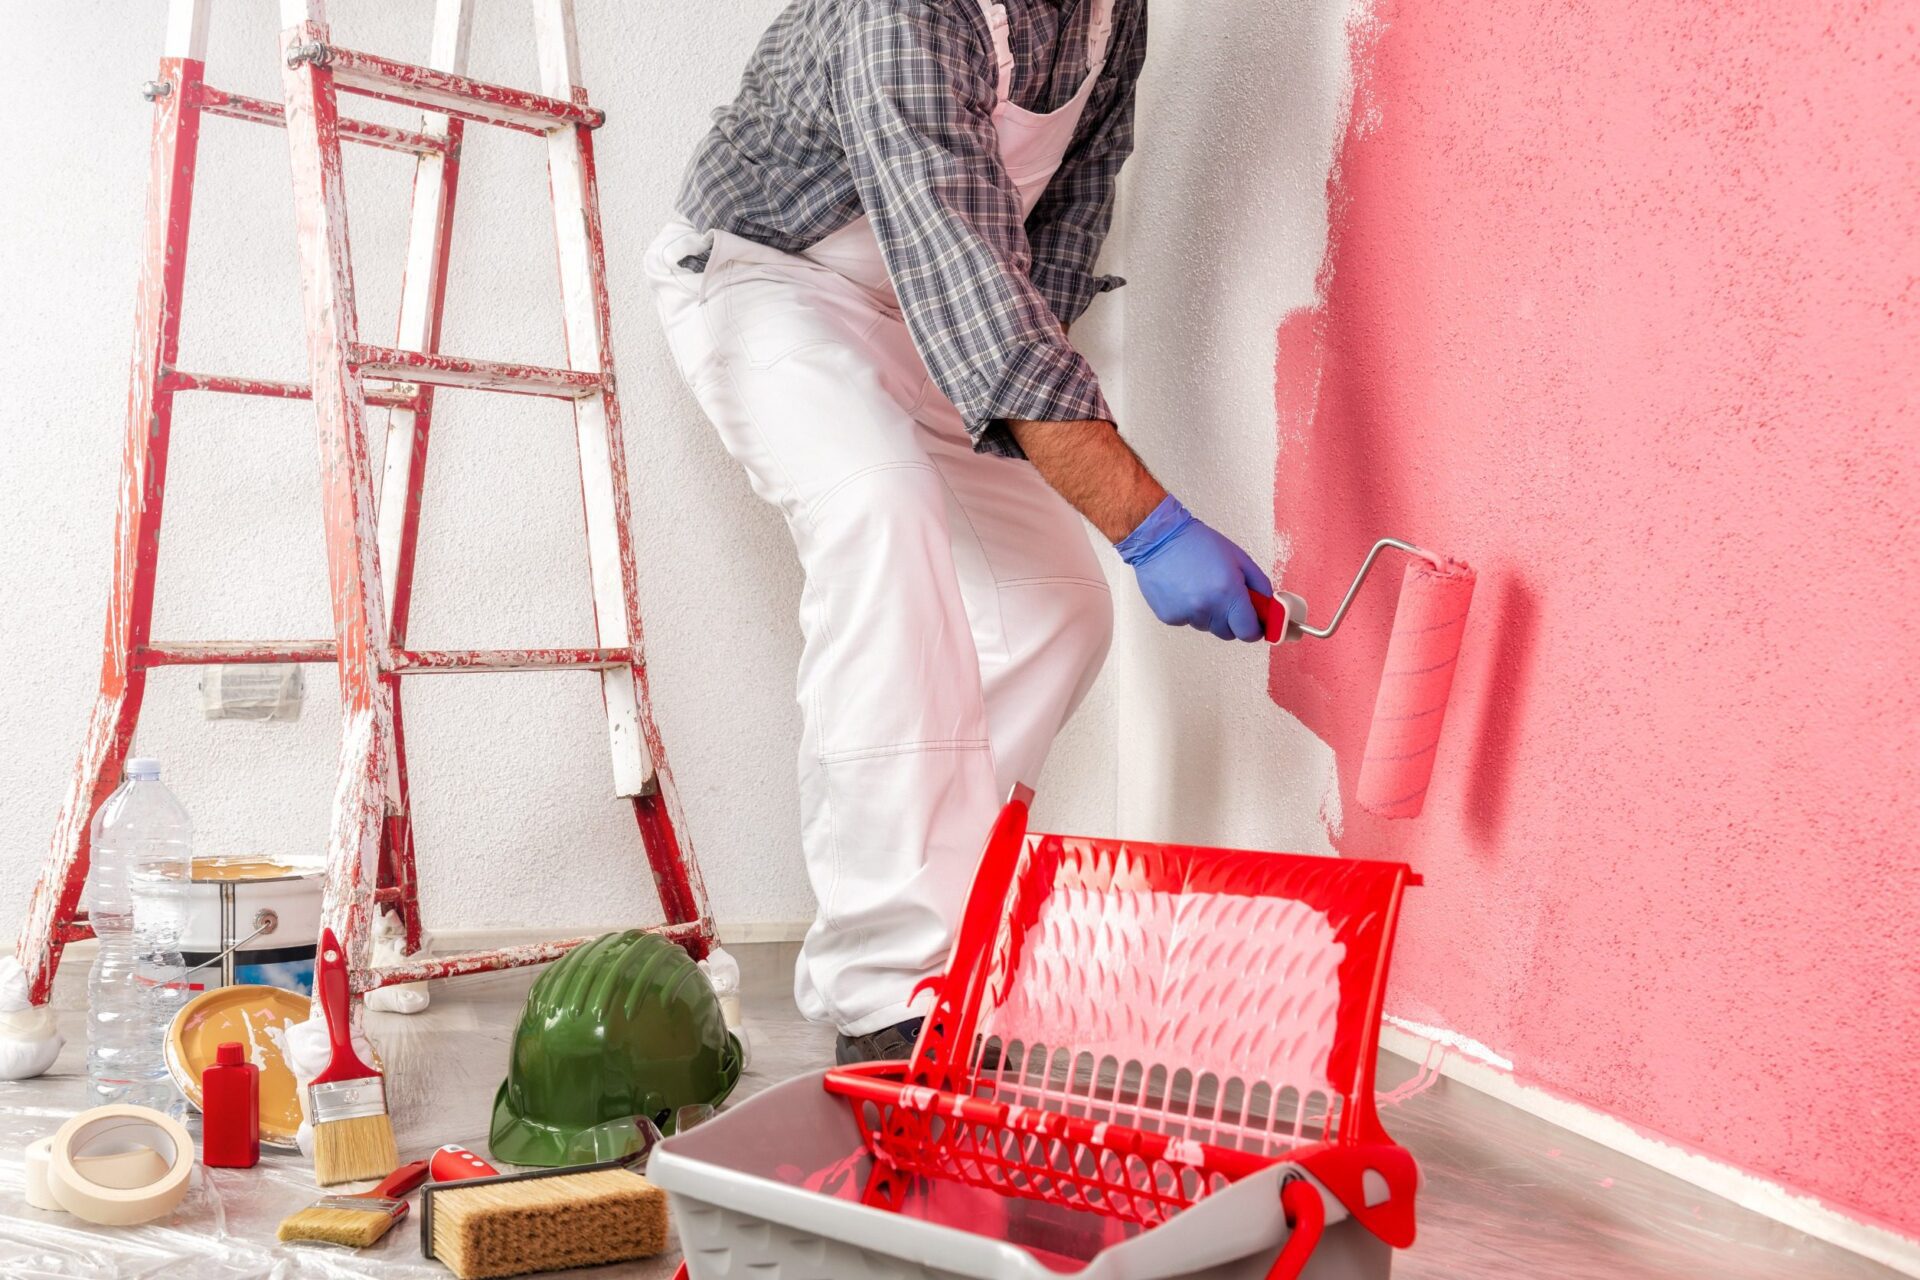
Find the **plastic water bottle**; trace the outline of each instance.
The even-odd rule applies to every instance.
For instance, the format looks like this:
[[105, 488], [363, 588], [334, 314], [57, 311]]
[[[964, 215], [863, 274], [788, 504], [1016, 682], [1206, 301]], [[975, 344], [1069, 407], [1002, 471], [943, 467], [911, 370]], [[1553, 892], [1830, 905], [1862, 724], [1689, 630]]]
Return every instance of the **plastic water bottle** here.
[[92, 856], [86, 892], [87, 913], [99, 945], [88, 989], [88, 1083], [91, 1104], [125, 1103], [181, 1115], [185, 1103], [170, 1080], [165, 1061], [165, 1039], [174, 1015], [188, 997], [179, 950], [191, 867], [192, 826], [183, 806], [161, 782], [158, 760], [129, 759], [123, 784], [100, 806], [92, 826]]

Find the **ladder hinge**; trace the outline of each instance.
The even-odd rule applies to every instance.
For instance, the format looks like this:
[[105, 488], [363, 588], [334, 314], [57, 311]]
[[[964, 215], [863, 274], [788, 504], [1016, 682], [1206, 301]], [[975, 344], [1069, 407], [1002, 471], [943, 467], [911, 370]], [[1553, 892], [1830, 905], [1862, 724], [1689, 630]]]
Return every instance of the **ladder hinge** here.
[[294, 45], [289, 52], [287, 62], [288, 68], [295, 68], [305, 63], [309, 63], [316, 67], [326, 66], [331, 61], [331, 49], [325, 42], [314, 41]]
[[171, 95], [173, 91], [173, 84], [168, 81], [146, 81], [141, 88], [141, 96], [146, 100], [151, 102]]

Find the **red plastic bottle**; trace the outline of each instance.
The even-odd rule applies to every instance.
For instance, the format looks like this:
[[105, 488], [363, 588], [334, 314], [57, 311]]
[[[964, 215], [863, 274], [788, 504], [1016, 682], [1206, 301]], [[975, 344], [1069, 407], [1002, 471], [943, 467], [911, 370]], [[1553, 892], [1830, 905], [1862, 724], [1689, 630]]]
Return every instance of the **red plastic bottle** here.
[[249, 1168], [259, 1161], [259, 1067], [247, 1062], [244, 1047], [235, 1041], [218, 1045], [216, 1062], [202, 1072], [202, 1103], [203, 1119], [202, 1162], [209, 1167]]

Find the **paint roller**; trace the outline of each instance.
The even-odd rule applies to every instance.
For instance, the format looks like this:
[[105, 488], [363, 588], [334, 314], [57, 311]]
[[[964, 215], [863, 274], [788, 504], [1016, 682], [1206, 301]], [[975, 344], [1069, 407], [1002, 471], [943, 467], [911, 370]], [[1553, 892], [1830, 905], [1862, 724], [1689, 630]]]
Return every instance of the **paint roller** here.
[[1280, 591], [1272, 598], [1253, 593], [1269, 642], [1331, 638], [1345, 619], [1364, 581], [1383, 552], [1391, 548], [1413, 557], [1404, 574], [1359, 777], [1357, 797], [1363, 807], [1386, 818], [1412, 818], [1422, 812], [1475, 581], [1472, 568], [1397, 539], [1383, 538], [1372, 547], [1331, 620], [1321, 629], [1309, 625], [1307, 602], [1295, 593]]

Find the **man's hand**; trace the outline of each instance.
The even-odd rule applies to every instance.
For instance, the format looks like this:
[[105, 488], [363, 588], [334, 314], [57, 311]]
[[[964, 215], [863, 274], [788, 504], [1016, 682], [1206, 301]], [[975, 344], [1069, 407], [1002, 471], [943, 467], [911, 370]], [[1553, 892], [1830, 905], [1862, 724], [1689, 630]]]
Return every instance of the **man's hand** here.
[[1193, 517], [1156, 481], [1108, 421], [1052, 422], [1014, 421], [1009, 424], [1016, 440], [1045, 479], [1106, 536], [1135, 571], [1139, 589], [1158, 619], [1170, 625], [1188, 625], [1225, 639], [1252, 641], [1264, 638], [1264, 627], [1250, 599], [1249, 589], [1272, 595], [1268, 578], [1240, 547]]
[[1273, 590], [1266, 576], [1241, 548], [1191, 515], [1169, 495], [1135, 531], [1116, 545], [1124, 560], [1134, 567], [1141, 592], [1159, 620], [1170, 625], [1188, 625], [1227, 640], [1256, 641], [1264, 638], [1265, 628], [1248, 592], [1253, 589], [1270, 596]]

